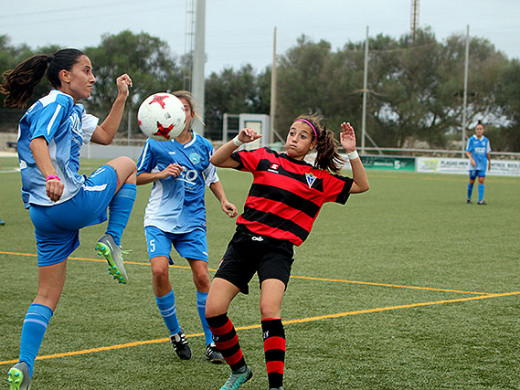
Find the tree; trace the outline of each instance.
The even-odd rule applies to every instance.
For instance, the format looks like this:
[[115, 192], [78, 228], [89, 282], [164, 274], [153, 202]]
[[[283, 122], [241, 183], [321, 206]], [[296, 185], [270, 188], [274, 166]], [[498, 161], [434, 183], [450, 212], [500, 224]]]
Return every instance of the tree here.
[[209, 138], [222, 139], [221, 129], [223, 128], [223, 116], [225, 113], [232, 114], [249, 113], [268, 114], [270, 104], [266, 90], [267, 72], [257, 77], [252, 66], [248, 64], [235, 71], [231, 68], [226, 68], [219, 74], [213, 72], [207, 80], [205, 85], [206, 91], [206, 103], [205, 112], [206, 134]]
[[182, 76], [180, 68], [171, 54], [168, 44], [158, 38], [153, 37], [145, 33], [135, 34], [127, 30], [115, 35], [104, 34], [100, 47], [88, 47], [84, 51], [92, 61], [96, 82], [92, 96], [85, 104], [90, 111], [101, 117], [106, 116], [117, 93], [116, 78], [125, 72], [132, 78], [133, 84], [126, 107], [136, 113], [141, 102], [148, 96], [156, 92], [170, 92], [182, 88]]
[[486, 134], [489, 136], [493, 149], [511, 152], [520, 152], [520, 60], [514, 59], [509, 63], [501, 68], [499, 75], [499, 81], [497, 87], [497, 103], [501, 110], [502, 117], [508, 120], [503, 122], [501, 131], [497, 131], [489, 132], [486, 125]]
[[324, 108], [327, 104], [329, 97], [325, 95], [328, 91], [324, 87], [328, 80], [326, 70], [331, 68], [326, 66], [330, 60], [331, 44], [323, 40], [316, 44], [310, 40], [303, 34], [297, 41], [296, 46], [287, 50], [286, 54], [279, 57], [277, 71], [277, 114], [275, 121], [279, 134], [286, 134], [293, 119], [299, 115], [313, 113], [324, 114]]

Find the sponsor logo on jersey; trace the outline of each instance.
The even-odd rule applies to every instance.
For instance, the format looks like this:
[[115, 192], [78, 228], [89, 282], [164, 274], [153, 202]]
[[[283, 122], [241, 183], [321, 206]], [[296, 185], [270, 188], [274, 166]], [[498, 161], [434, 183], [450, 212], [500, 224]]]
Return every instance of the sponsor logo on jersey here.
[[276, 173], [280, 173], [278, 172], [279, 164], [273, 163], [268, 170], [269, 172]]

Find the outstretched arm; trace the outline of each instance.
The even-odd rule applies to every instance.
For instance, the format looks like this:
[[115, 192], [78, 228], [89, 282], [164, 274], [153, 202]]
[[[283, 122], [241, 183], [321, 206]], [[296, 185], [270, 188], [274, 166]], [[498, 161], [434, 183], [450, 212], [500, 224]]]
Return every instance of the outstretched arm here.
[[240, 164], [229, 156], [241, 145], [245, 143], [249, 143], [261, 138], [261, 134], [259, 134], [251, 128], [243, 128], [236, 137], [232, 140], [228, 142], [215, 151], [215, 153], [211, 156], [210, 161], [212, 164], [218, 167], [235, 168]]
[[132, 80], [126, 73], [117, 78], [116, 82], [118, 90], [118, 94], [113, 104], [110, 112], [101, 125], [97, 126], [91, 138], [92, 142], [104, 145], [110, 144], [115, 136], [119, 127], [123, 114], [126, 101], [129, 94], [129, 89], [132, 85]]
[[228, 201], [225, 194], [223, 187], [220, 181], [218, 181], [213, 183], [209, 186], [211, 190], [215, 196], [219, 201], [221, 205], [222, 210], [231, 218], [235, 217], [237, 215], [237, 211], [236, 206]]
[[350, 190], [350, 193], [361, 193], [367, 191], [369, 188], [368, 178], [364, 167], [361, 160], [357, 155], [356, 148], [356, 139], [353, 127], [348, 123], [343, 122], [341, 125], [342, 131], [340, 135], [341, 143], [348, 155], [355, 152], [355, 158], [350, 159], [351, 156], [349, 156], [352, 172], [354, 182]]

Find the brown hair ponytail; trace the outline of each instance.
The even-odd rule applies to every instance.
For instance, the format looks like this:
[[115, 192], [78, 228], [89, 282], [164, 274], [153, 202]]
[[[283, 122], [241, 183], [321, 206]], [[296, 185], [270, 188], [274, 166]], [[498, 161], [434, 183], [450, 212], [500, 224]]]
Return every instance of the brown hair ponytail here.
[[0, 86], [0, 92], [7, 95], [4, 101], [4, 106], [9, 107], [24, 107], [32, 95], [35, 87], [42, 79], [48, 67], [47, 55], [36, 55], [27, 59], [21, 63], [13, 70], [8, 70], [3, 73], [4, 82]]
[[338, 154], [338, 143], [333, 132], [321, 124], [322, 118], [316, 114], [310, 115], [301, 115], [295, 120], [303, 120], [312, 124], [316, 133], [312, 132], [312, 138], [317, 140], [316, 148], [317, 154], [314, 166], [321, 169], [329, 170], [335, 173], [339, 172], [346, 161]]
[[72, 67], [83, 53], [79, 50], [75, 49], [63, 49], [51, 56], [39, 54], [31, 57], [23, 61], [14, 69], [6, 71], [2, 74], [4, 81], [0, 86], [0, 92], [7, 95], [4, 101], [4, 106], [11, 107], [24, 107], [33, 94], [34, 89], [46, 73], [49, 81], [54, 88], [58, 88], [62, 85], [59, 76], [59, 72], [64, 69], [70, 71]]

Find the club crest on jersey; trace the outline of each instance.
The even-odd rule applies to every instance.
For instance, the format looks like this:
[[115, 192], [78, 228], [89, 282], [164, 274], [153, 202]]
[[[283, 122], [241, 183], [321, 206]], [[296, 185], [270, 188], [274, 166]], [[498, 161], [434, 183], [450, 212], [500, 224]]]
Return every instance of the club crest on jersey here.
[[316, 179], [316, 175], [315, 177], [312, 173], [305, 173], [306, 180], [309, 187], [310, 188], [312, 188], [312, 186]]
[[199, 163], [201, 159], [201, 156], [197, 153], [193, 152], [195, 153], [190, 153], [189, 157], [191, 161], [195, 164]]

